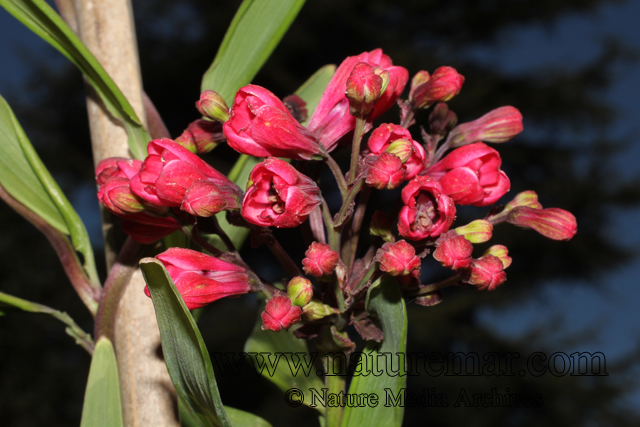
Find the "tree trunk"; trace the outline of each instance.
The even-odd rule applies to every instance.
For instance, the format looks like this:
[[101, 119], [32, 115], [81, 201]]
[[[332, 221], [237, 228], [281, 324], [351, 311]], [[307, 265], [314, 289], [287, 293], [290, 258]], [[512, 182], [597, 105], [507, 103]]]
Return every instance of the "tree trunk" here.
[[[116, 321], [115, 348], [118, 362], [125, 426], [168, 426], [179, 427], [175, 391], [167, 372], [160, 348], [160, 338], [152, 301], [143, 294], [144, 282], [140, 270], [136, 270], [126, 290], [119, 305]], [[74, 0], [78, 32], [83, 41], [122, 90], [141, 120], [146, 121], [143, 105], [142, 87], [132, 10], [130, 0]], [[87, 103], [94, 160], [95, 164], [107, 157], [130, 157], [127, 144], [127, 135], [123, 126], [108, 113], [92, 89], [88, 88]], [[112, 265], [119, 248], [118, 237], [123, 235], [118, 228], [114, 228], [110, 216], [103, 211], [103, 230], [108, 268]]]

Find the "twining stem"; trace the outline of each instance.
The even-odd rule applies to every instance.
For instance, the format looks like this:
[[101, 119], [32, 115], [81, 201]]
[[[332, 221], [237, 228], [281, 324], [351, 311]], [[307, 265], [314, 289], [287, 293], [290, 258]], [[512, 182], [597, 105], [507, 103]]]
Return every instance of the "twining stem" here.
[[264, 241], [270, 250], [291, 277], [300, 276], [304, 276], [297, 265], [291, 258], [288, 253], [287, 253], [273, 234], [269, 228], [254, 226], [254, 230], [262, 234], [265, 234]]
[[360, 194], [360, 196], [353, 216], [351, 220], [351, 225], [343, 246], [343, 252], [344, 254], [343, 261], [347, 267], [347, 270], [350, 272], [353, 266], [357, 249], [358, 242], [369, 197], [371, 193], [371, 187], [365, 187]]
[[456, 284], [461, 281], [462, 277], [461, 278], [461, 273], [457, 272], [455, 274], [448, 278], [442, 281], [433, 284], [427, 285], [421, 288], [414, 293], [409, 294], [407, 296], [416, 297], [429, 294], [449, 286]]
[[95, 321], [94, 330], [94, 334], [97, 339], [102, 336], [106, 336], [109, 340], [114, 341], [116, 315], [119, 303], [127, 285], [129, 284], [132, 274], [138, 266], [138, 262], [141, 257], [142, 251], [142, 245], [128, 237], [108, 275], [103, 290]]
[[335, 178], [341, 194], [343, 201], [345, 197], [348, 190], [348, 186], [344, 176], [339, 166], [333, 158], [332, 156], [325, 152], [325, 160], [328, 166], [333, 174]]
[[346, 217], [350, 211], [350, 206], [353, 202], [356, 196], [362, 188], [364, 184], [364, 179], [361, 178], [352, 185], [348, 192], [341, 208], [336, 217], [334, 224], [343, 224], [346, 219]]
[[349, 182], [352, 183], [354, 182], [357, 176], [358, 162], [360, 155], [360, 147], [363, 135], [366, 122], [366, 117], [361, 118], [356, 118], [356, 123], [353, 140], [352, 147], [351, 160], [349, 174]]
[[333, 223], [327, 202], [326, 202], [323, 197], [321, 206], [323, 219], [327, 230], [329, 244], [331, 248], [331, 250], [340, 253], [340, 231], [334, 227]]

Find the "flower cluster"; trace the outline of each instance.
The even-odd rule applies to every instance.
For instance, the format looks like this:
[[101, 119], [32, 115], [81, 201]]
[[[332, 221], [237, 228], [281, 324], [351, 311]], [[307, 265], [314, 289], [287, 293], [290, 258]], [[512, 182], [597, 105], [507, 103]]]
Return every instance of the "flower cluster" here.
[[[410, 76], [379, 49], [347, 58], [337, 69], [305, 126], [300, 123], [306, 116], [305, 101], [295, 96], [282, 100], [265, 88], [251, 84], [239, 89], [230, 108], [216, 92], [205, 91], [195, 106], [204, 117], [194, 121], [177, 140], [159, 139], [150, 142], [145, 160], [114, 158], [99, 163], [96, 173], [99, 200], [110, 212], [123, 218], [123, 230], [141, 243], [151, 243], [180, 229], [211, 256], [188, 249], [170, 248], [158, 255], [190, 310], [222, 298], [261, 290], [268, 298], [262, 317], [263, 328], [276, 331], [301, 324], [294, 332], [298, 337], [330, 336], [334, 347], [348, 351], [354, 346], [343, 330], [350, 323], [366, 339], [381, 339], [381, 333], [369, 319], [364, 304], [368, 288], [391, 275], [405, 296], [425, 306], [438, 302], [441, 288], [452, 285], [472, 285], [481, 290], [493, 290], [504, 282], [511, 259], [505, 246], [496, 244], [474, 258], [474, 245], [490, 241], [495, 226], [504, 222], [534, 230], [551, 239], [568, 240], [576, 233], [576, 220], [569, 212], [555, 208], [544, 209], [533, 191], [524, 191], [504, 206], [494, 206], [510, 190], [510, 180], [501, 168], [502, 160], [497, 150], [487, 145], [507, 142], [522, 131], [522, 116], [516, 108], [504, 105], [471, 122], [458, 124], [457, 116], [446, 103], [461, 92], [465, 78], [452, 67], [440, 67], [432, 73], [420, 70], [411, 81], [408, 99], [400, 99]], [[253, 245], [266, 244], [287, 271], [286, 288], [262, 281], [241, 258], [215, 216], [225, 210], [232, 226], [251, 228]], [[238, 186], [199, 157], [224, 141], [240, 154], [264, 158], [251, 171], [243, 193]], [[397, 206], [375, 211], [369, 229], [374, 238], [369, 248], [357, 249], [371, 192], [397, 189], [400, 195]], [[305, 226], [308, 249], [300, 267], [282, 247], [269, 227], [290, 228]], [[446, 281], [422, 284], [420, 274], [429, 254], [452, 274]], [[456, 207], [466, 205], [482, 208], [494, 205], [483, 217], [467, 224], [456, 224]], [[428, 131], [422, 130], [420, 142], [411, 131], [417, 109], [430, 109]], [[345, 174], [332, 153], [344, 147], [351, 147], [349, 171]], [[400, 107], [399, 123], [375, 123], [376, 119], [397, 103]], [[319, 168], [325, 164], [334, 176], [336, 183], [321, 191]], [[343, 203], [335, 210], [322, 192], [335, 191]], [[227, 247], [226, 252], [208, 243], [208, 234], [217, 234]]]

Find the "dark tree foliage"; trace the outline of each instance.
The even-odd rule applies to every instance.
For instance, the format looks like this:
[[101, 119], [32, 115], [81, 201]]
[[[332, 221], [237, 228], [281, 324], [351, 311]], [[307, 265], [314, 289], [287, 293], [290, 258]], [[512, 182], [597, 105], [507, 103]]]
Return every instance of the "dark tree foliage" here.
[[[630, 260], [634, 254], [606, 236], [614, 207], [636, 206], [640, 200], [637, 180], [625, 181], [612, 169], [611, 160], [625, 144], [605, 138], [617, 111], [595, 96], [610, 86], [614, 68], [629, 59], [622, 40], [603, 42], [600, 57], [581, 67], [539, 68], [515, 75], [504, 75], [499, 65], [479, 64], [466, 54], [472, 46], [495, 46], [499, 39], [527, 25], [549, 25], [571, 14], [595, 12], [606, 0], [445, 0], [364, 1], [325, 0], [309, 1], [255, 82], [283, 97], [292, 92], [319, 67], [380, 46], [397, 63], [412, 73], [451, 64], [467, 78], [461, 94], [449, 104], [462, 121], [472, 120], [497, 107], [510, 104], [520, 109], [525, 117], [525, 132], [513, 141], [498, 147], [512, 185], [511, 196], [528, 188], [537, 191], [544, 206], [566, 208], [578, 217], [578, 235], [568, 243], [551, 242], [531, 231], [503, 225], [496, 229], [492, 242], [507, 245], [514, 260], [506, 284], [490, 294], [468, 289], [446, 289], [442, 304], [429, 308], [409, 303], [409, 352], [435, 352], [520, 353], [523, 359], [536, 350], [549, 354], [563, 349], [550, 347], [546, 338], [555, 328], [554, 322], [519, 340], [504, 340], [476, 321], [479, 307], [506, 306], [536, 295], [541, 286], [553, 279], [554, 286], [568, 286], [577, 279], [597, 279], [599, 275]], [[448, 408], [407, 408], [404, 425], [461, 425], [527, 426], [638, 425], [639, 418], [619, 403], [633, 384], [624, 381], [635, 365], [625, 360], [616, 366], [607, 365], [608, 377], [502, 376], [411, 376], [408, 381], [408, 392], [421, 393], [426, 389], [447, 394]], [[0, 317], [0, 413], [7, 426], [78, 425], [90, 359], [64, 334], [62, 326], [45, 317], [21, 314]], [[198, 115], [193, 103], [198, 99], [201, 76], [210, 63], [239, 2], [186, 1], [178, 2], [134, 2], [144, 86], [175, 138]], [[30, 58], [33, 70], [28, 85], [8, 95], [25, 129], [65, 191], [72, 195], [92, 187], [93, 171], [81, 77], [76, 70]], [[92, 321], [73, 293], [48, 243], [28, 224], [2, 204], [0, 211], [2, 230], [0, 267], [4, 273], [0, 290], [70, 312], [88, 331]], [[224, 403], [257, 413], [278, 426], [316, 423], [314, 411], [306, 408], [288, 409], [275, 385], [255, 375], [247, 364], [239, 376], [218, 374]], [[212, 352], [240, 352], [259, 312], [254, 298], [214, 302], [199, 323]], [[469, 395], [489, 392], [542, 395], [544, 404], [538, 408], [519, 405], [489, 408], [453, 407], [456, 398], [463, 387]], [[431, 280], [445, 273], [432, 259], [422, 266]], [[215, 150], [209, 159], [223, 170], [229, 149]], [[271, 255], [259, 251], [257, 256], [246, 254], [249, 264]], [[293, 234], [283, 233], [287, 241], [300, 242]], [[426, 114], [420, 114], [417, 123], [426, 121]], [[460, 210], [461, 220], [471, 211]]]

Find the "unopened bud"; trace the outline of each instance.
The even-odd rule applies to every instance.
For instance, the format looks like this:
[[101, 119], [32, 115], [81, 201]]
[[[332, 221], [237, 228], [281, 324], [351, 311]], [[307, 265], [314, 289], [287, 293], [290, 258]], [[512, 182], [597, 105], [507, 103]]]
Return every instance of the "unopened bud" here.
[[538, 195], [533, 191], [529, 190], [520, 193], [515, 196], [513, 200], [508, 203], [505, 207], [503, 212], [506, 211], [510, 211], [517, 207], [528, 207], [534, 209], [542, 209], [542, 205], [538, 202]]
[[210, 217], [220, 212], [227, 210], [238, 210], [241, 206], [241, 190], [234, 184], [215, 183], [208, 180], [198, 180], [193, 182], [186, 192], [180, 208], [192, 215], [200, 217]]
[[451, 147], [456, 147], [477, 142], [503, 143], [511, 139], [523, 131], [523, 127], [522, 116], [519, 110], [511, 106], [503, 106], [488, 113], [476, 120], [471, 122], [460, 124], [451, 131], [449, 139], [451, 143]]
[[395, 239], [391, 230], [392, 228], [392, 224], [390, 218], [386, 214], [378, 210], [373, 213], [372, 221], [370, 227], [370, 234], [376, 236], [380, 237], [386, 242], [393, 242]]
[[493, 290], [506, 280], [506, 275], [502, 261], [497, 257], [493, 255], [487, 255], [478, 259], [474, 259], [471, 264], [470, 272], [468, 282], [473, 285], [477, 286], [479, 290]]
[[485, 242], [491, 239], [493, 227], [491, 223], [485, 220], [475, 220], [470, 223], [464, 226], [458, 227], [455, 230], [457, 234], [463, 236], [472, 243], [476, 244]]
[[414, 88], [412, 82], [412, 89], [409, 100], [416, 109], [421, 108], [427, 108], [437, 102], [447, 102], [459, 93], [465, 79], [454, 68], [445, 66], [439, 68], [432, 74], [430, 79], [425, 83]]
[[447, 103], [438, 103], [431, 112], [429, 118], [429, 125], [431, 134], [443, 137], [448, 132], [456, 126], [458, 119], [456, 114], [448, 108]]
[[395, 243], [386, 243], [377, 251], [377, 256], [380, 261], [380, 270], [388, 273], [393, 276], [407, 275], [420, 268], [421, 262], [420, 258], [416, 256], [415, 248], [404, 240], [401, 240]]
[[370, 186], [380, 190], [385, 189], [394, 189], [401, 185], [404, 180], [406, 174], [401, 159], [395, 155], [387, 152], [383, 152], [378, 156], [368, 156], [367, 161], [369, 165], [365, 182]]
[[356, 117], [363, 117], [373, 110], [374, 104], [380, 97], [382, 93], [383, 78], [375, 73], [372, 66], [364, 62], [360, 62], [355, 66], [346, 82], [346, 90], [345, 95], [349, 101], [350, 109], [350, 114]]
[[410, 159], [413, 152], [413, 146], [412, 142], [406, 139], [399, 139], [394, 141], [387, 147], [385, 151], [389, 153], [393, 154], [400, 159], [403, 164], [407, 162]]
[[187, 149], [191, 152], [195, 154], [197, 153], [197, 146], [193, 134], [187, 128], [181, 135], [175, 139], [175, 142]]
[[339, 310], [336, 309], [317, 300], [312, 300], [302, 308], [305, 321], [313, 321], [318, 320], [331, 315], [339, 313]]
[[415, 94], [416, 90], [424, 85], [429, 81], [431, 77], [429, 73], [425, 70], [421, 70], [412, 78], [409, 97], [409, 101], [415, 99]]
[[[202, 154], [207, 153], [217, 146], [218, 143], [225, 141], [225, 137], [222, 131], [222, 125], [218, 122], [203, 119], [199, 119], [189, 124], [189, 125], [182, 135], [176, 139], [176, 142], [193, 152]], [[195, 144], [195, 148], [194, 150], [193, 144]]]
[[196, 102], [196, 107], [202, 115], [211, 119], [223, 123], [229, 119], [229, 109], [224, 99], [217, 93], [211, 90], [205, 90], [200, 96], [200, 100]]
[[473, 249], [473, 244], [463, 236], [455, 236], [455, 237], [447, 239], [441, 242], [433, 253], [433, 257], [445, 267], [454, 270], [461, 268], [465, 268], [469, 267], [472, 261], [471, 256]]
[[105, 184], [101, 186], [98, 193], [98, 197], [101, 203], [110, 211], [117, 214], [122, 215], [141, 212], [145, 209], [141, 199], [132, 193], [129, 179], [116, 177], [108, 180]]
[[506, 222], [522, 227], [533, 229], [544, 236], [554, 240], [569, 240], [577, 233], [577, 224], [575, 216], [569, 212], [565, 210], [557, 208], [537, 209], [526, 207], [518, 207], [510, 212]]
[[339, 260], [339, 254], [331, 249], [329, 245], [317, 242], [313, 242], [305, 253], [305, 257], [302, 262], [305, 273], [316, 277], [321, 277], [324, 275], [331, 275], [336, 267]]
[[287, 297], [278, 295], [269, 300], [266, 305], [265, 309], [261, 316], [263, 324], [262, 329], [265, 330], [271, 330], [277, 332], [283, 329], [287, 329], [295, 324], [300, 322], [302, 311], [300, 307], [292, 305], [291, 300]]
[[495, 256], [500, 259], [503, 265], [504, 269], [508, 268], [512, 262], [512, 258], [508, 256], [508, 248], [503, 245], [494, 245], [487, 249], [483, 255], [484, 256], [491, 255]]
[[307, 279], [303, 277], [298, 276], [293, 278], [288, 282], [287, 287], [287, 291], [293, 305], [303, 307], [312, 299], [313, 293], [313, 288], [311, 282]]
[[380, 96], [382, 96], [385, 92], [387, 88], [390, 81], [390, 75], [389, 71], [386, 70], [379, 67], [375, 67], [374, 69], [374, 73], [379, 76], [381, 77], [382, 81], [380, 89]]

